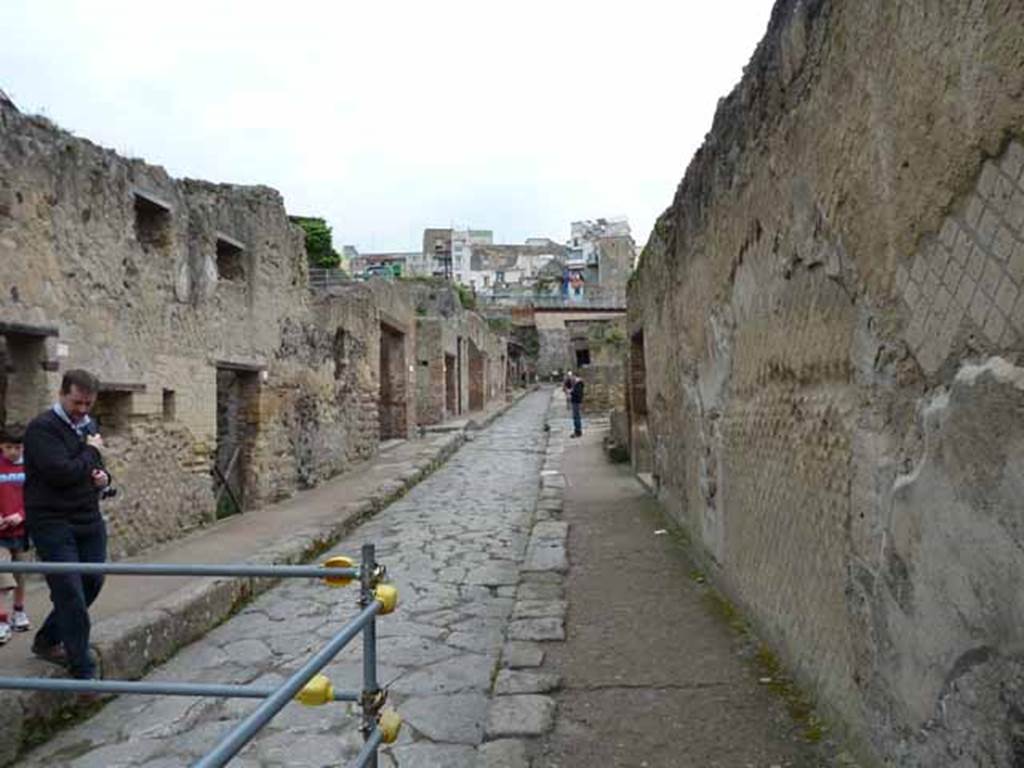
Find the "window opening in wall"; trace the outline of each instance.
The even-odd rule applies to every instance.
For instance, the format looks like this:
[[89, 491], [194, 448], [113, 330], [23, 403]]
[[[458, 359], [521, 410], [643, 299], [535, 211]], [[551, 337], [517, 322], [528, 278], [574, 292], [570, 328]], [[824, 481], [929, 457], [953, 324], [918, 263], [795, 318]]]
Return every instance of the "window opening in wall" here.
[[45, 337], [57, 335], [55, 329], [36, 327], [15, 323], [0, 323], [0, 425], [16, 424], [24, 426], [51, 402], [52, 393], [45, 372], [52, 369], [47, 359]]
[[127, 432], [132, 411], [132, 392], [124, 389], [105, 389], [102, 385], [90, 415], [95, 419], [99, 432], [105, 437], [122, 435]]
[[134, 192], [135, 234], [137, 241], [145, 246], [163, 247], [169, 244], [171, 239], [171, 206], [158, 198], [137, 190]]
[[246, 277], [245, 257], [245, 248], [243, 244], [222, 234], [218, 234], [216, 242], [216, 254], [217, 274], [219, 279], [230, 281], [244, 281]]
[[174, 421], [176, 417], [176, 412], [175, 391], [170, 389], [163, 389], [162, 394], [162, 415], [163, 421]]
[[585, 348], [575, 350], [576, 366], [579, 367], [589, 365], [591, 361], [589, 349]]

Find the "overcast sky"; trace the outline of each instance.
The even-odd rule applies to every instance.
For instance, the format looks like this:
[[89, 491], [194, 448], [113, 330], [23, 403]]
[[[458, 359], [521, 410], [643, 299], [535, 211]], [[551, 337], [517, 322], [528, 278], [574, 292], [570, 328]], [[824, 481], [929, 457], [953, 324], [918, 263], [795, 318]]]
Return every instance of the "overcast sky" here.
[[1, 0], [0, 85], [24, 112], [41, 112], [68, 130], [123, 153], [165, 166], [173, 176], [274, 186], [283, 193], [289, 213], [324, 216], [334, 228], [336, 245], [353, 243], [362, 251], [419, 250], [424, 226], [492, 228], [498, 242], [520, 242], [533, 235], [565, 241], [571, 220], [626, 214], [641, 246], [708, 130], [717, 101], [734, 87], [768, 24], [771, 0], [575, 2], [570, 0], [363, 2], [231, 2], [180, 0], [162, 4], [97, 0]]

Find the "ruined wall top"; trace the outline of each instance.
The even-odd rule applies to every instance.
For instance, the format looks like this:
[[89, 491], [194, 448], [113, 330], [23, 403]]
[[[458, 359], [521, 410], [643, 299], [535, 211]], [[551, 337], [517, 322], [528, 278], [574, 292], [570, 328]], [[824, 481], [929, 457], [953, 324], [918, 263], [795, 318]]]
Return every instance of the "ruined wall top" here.
[[0, 105], [0, 251], [4, 265], [4, 288], [0, 297], [0, 319], [58, 326], [70, 352], [66, 363], [94, 366], [106, 376], [131, 379], [142, 375], [131, 361], [146, 359], [153, 351], [193, 354], [201, 349], [212, 358], [228, 355], [265, 359], [276, 345], [279, 318], [307, 311], [306, 257], [301, 232], [288, 221], [280, 194], [269, 188], [172, 179], [162, 167], [127, 158], [59, 128], [43, 117], [24, 115], [7, 105]]

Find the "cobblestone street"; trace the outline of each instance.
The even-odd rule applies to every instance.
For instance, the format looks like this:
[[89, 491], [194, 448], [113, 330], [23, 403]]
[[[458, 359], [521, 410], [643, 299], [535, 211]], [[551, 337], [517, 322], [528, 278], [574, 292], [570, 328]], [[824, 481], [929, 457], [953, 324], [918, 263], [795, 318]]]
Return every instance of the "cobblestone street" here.
[[[379, 679], [386, 685], [405, 722], [398, 743], [382, 754], [381, 766], [475, 766], [487, 724], [490, 691], [512, 613], [538, 495], [545, 445], [543, 423], [550, 393], [533, 392], [454, 455], [446, 465], [358, 529], [332, 552], [358, 558], [360, 544], [373, 541], [400, 594], [397, 612], [378, 619]], [[149, 680], [272, 684], [321, 647], [355, 611], [356, 589], [329, 589], [322, 584], [292, 581], [271, 589], [205, 637], [150, 673]], [[111, 701], [93, 718], [65, 731], [18, 761], [25, 767], [63, 765], [79, 768], [129, 766], [171, 767], [191, 764], [257, 704], [253, 701], [159, 697], [122, 697]], [[341, 766], [354, 757], [361, 742], [356, 711], [340, 703], [315, 709], [290, 704], [231, 765], [248, 766]], [[359, 689], [361, 662], [357, 641], [324, 670], [337, 689]]]

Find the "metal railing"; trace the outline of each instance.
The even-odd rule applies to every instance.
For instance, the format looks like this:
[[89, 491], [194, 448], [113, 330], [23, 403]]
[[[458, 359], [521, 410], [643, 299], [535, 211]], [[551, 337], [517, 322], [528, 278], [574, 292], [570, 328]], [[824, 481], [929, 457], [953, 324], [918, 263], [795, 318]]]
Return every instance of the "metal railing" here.
[[624, 296], [603, 294], [572, 296], [563, 296], [559, 294], [538, 294], [506, 292], [480, 292], [476, 294], [477, 303], [488, 306], [531, 307], [537, 309], [579, 309], [621, 311], [626, 310], [626, 301]]
[[[356, 768], [377, 768], [377, 747], [394, 742], [402, 722], [396, 712], [385, 708], [387, 691], [381, 689], [377, 677], [376, 617], [393, 611], [397, 603], [397, 590], [386, 582], [386, 568], [376, 562], [374, 544], [364, 544], [358, 569], [348, 557], [334, 557], [317, 566], [231, 565], [47, 562], [0, 562], [0, 572], [16, 573], [187, 576], [227, 576], [322, 579], [331, 586], [343, 586], [358, 578], [360, 611], [299, 669], [278, 686], [239, 685], [12, 677], [0, 677], [0, 689], [16, 689], [84, 693], [229, 697], [263, 699], [262, 703], [226, 734], [193, 768], [221, 768], [246, 746], [270, 720], [294, 699], [311, 707], [333, 702], [356, 702], [360, 705], [363, 746], [351, 767]], [[329, 679], [319, 672], [361, 632], [363, 640], [363, 682], [361, 691], [335, 691]]]
[[351, 274], [341, 269], [336, 269], [309, 267], [309, 286], [312, 288], [326, 288], [349, 285], [356, 281]]

